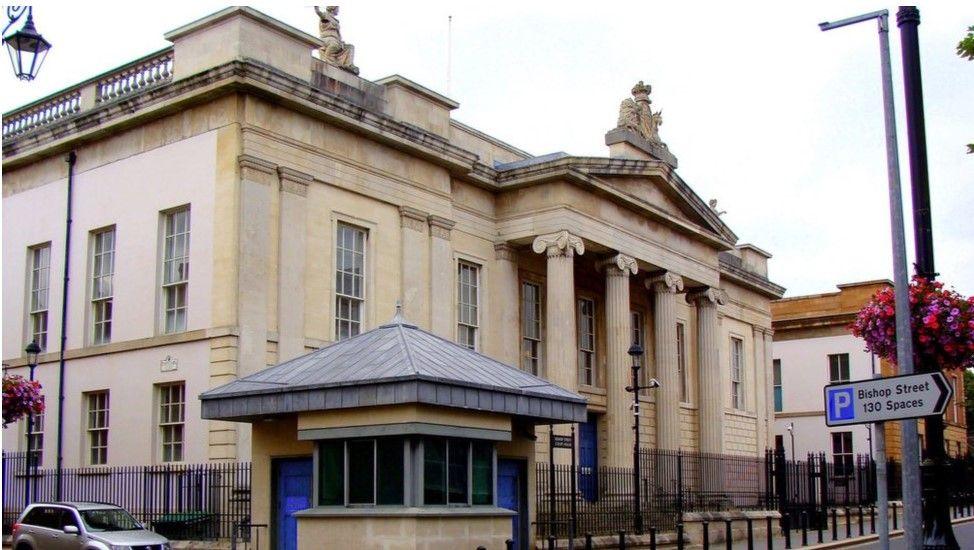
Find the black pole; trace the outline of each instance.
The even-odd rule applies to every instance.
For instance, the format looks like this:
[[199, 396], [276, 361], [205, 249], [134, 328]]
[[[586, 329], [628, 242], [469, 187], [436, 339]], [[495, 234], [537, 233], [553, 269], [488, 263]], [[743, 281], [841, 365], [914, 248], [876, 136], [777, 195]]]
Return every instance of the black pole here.
[[[572, 445], [571, 450], [572, 455], [571, 462], [571, 469], [570, 490], [571, 494], [570, 509], [570, 530], [569, 537], [571, 541], [574, 541], [577, 533], [577, 489], [576, 482], [577, 470], [576, 451], [577, 445], [575, 423], [571, 424], [571, 441]], [[573, 542], [571, 542], [568, 544], [573, 545]]]
[[[900, 33], [904, 81], [904, 90], [913, 210], [916, 275], [932, 282], [936, 276], [934, 257], [923, 100], [918, 31], [920, 20], [919, 10], [914, 6], [901, 6], [896, 15]], [[959, 549], [949, 517], [949, 497], [945, 481], [946, 455], [944, 447], [944, 428], [942, 415], [925, 417], [926, 460], [921, 465], [921, 478], [923, 482], [923, 536], [925, 549]], [[938, 370], [937, 365], [922, 363], [916, 366], [918, 372], [934, 372]]]
[[640, 478], [640, 451], [639, 408], [639, 380], [638, 375], [640, 366], [633, 355], [632, 378], [633, 397], [634, 433], [633, 460], [634, 467], [633, 476], [634, 524], [634, 529], [637, 534], [642, 534], [643, 530], [643, 523], [641, 511]]
[[[555, 509], [556, 503], [555, 486], [556, 480], [554, 456], [554, 435], [553, 424], [549, 424], [549, 514], [549, 541], [555, 533]], [[571, 472], [571, 475], [575, 476], [575, 472]]]
[[[32, 460], [33, 450], [32, 440], [33, 424], [33, 412], [29, 409], [27, 418], [26, 435], [27, 452], [25, 458], [25, 469], [28, 476], [25, 480], [24, 494], [25, 508], [31, 503], [31, 487], [36, 477], [36, 461]], [[34, 382], [36, 364], [32, 362], [28, 365], [29, 369], [29, 380]]]
[[58, 383], [58, 403], [56, 448], [57, 446], [55, 496], [58, 501], [62, 500], [63, 437], [63, 429], [65, 390], [65, 354], [67, 339], [67, 321], [69, 277], [69, 269], [72, 219], [72, 205], [74, 172], [76, 161], [76, 153], [72, 150], [68, 155], [66, 160], [68, 166], [64, 253], [63, 270], [63, 281], [61, 311], [61, 324]]

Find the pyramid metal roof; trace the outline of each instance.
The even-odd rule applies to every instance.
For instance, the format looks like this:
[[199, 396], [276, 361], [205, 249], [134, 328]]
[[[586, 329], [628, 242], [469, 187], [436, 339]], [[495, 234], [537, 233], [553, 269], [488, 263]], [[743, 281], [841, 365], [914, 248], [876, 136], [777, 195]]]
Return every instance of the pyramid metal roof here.
[[201, 395], [203, 418], [248, 421], [267, 415], [357, 407], [418, 403], [496, 412], [531, 418], [539, 422], [583, 422], [586, 417], [586, 400], [578, 394], [433, 334], [407, 322], [398, 313], [390, 323], [207, 391]]

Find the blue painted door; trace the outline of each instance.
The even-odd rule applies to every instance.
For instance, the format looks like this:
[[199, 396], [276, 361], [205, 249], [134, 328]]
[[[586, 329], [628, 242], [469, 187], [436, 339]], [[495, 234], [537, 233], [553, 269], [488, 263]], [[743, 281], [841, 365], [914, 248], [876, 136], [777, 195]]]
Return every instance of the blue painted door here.
[[597, 429], [597, 416], [590, 414], [586, 422], [581, 424], [579, 430], [579, 489], [583, 497], [590, 502], [596, 500], [598, 492], [597, 463], [598, 458]]
[[275, 513], [274, 531], [275, 535], [275, 548], [279, 550], [297, 550], [297, 534], [296, 519], [293, 515], [295, 511], [303, 510], [311, 507], [312, 489], [312, 458], [274, 459], [275, 491], [273, 509]]
[[500, 459], [498, 463], [497, 484], [498, 506], [507, 509], [517, 512], [512, 518], [512, 538], [515, 550], [527, 550], [528, 537], [526, 531], [528, 524], [526, 499], [527, 495], [526, 474], [526, 463], [522, 460]]

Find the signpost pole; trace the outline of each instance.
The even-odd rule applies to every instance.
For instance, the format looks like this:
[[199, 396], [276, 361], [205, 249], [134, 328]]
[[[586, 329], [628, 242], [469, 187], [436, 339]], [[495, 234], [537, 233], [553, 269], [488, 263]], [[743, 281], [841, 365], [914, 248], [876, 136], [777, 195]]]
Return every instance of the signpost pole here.
[[555, 517], [556, 513], [555, 509], [556, 503], [555, 487], [556, 481], [554, 454], [554, 443], [555, 437], [553, 424], [549, 424], [549, 532], [549, 536], [555, 536]]
[[571, 478], [570, 485], [571, 489], [570, 522], [570, 529], [568, 546], [569, 550], [574, 550], [574, 544], [577, 533], [577, 490], [576, 481], [577, 473], [576, 450], [576, 428], [574, 422], [571, 426], [571, 449], [572, 456], [571, 463]]
[[[889, 550], [888, 489], [888, 484], [886, 451], [885, 422], [877, 422], [872, 425], [872, 437], [875, 444], [873, 459], [875, 464], [877, 493], [877, 507], [879, 512], [878, 523], [879, 546], [881, 550]], [[875, 373], [873, 378], [882, 378], [882, 373]]]

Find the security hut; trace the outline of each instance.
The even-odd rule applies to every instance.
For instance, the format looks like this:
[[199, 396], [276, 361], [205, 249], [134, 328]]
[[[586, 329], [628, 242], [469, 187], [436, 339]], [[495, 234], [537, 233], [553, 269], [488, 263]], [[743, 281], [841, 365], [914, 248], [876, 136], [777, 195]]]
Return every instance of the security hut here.
[[511, 366], [499, 362], [409, 324], [398, 313], [390, 323], [203, 393], [202, 418], [252, 423], [252, 524], [268, 524], [273, 548], [408, 549], [503, 549], [507, 539], [515, 540], [515, 549], [532, 546], [534, 475], [534, 426], [578, 422], [586, 420], [586, 401], [581, 396]]

